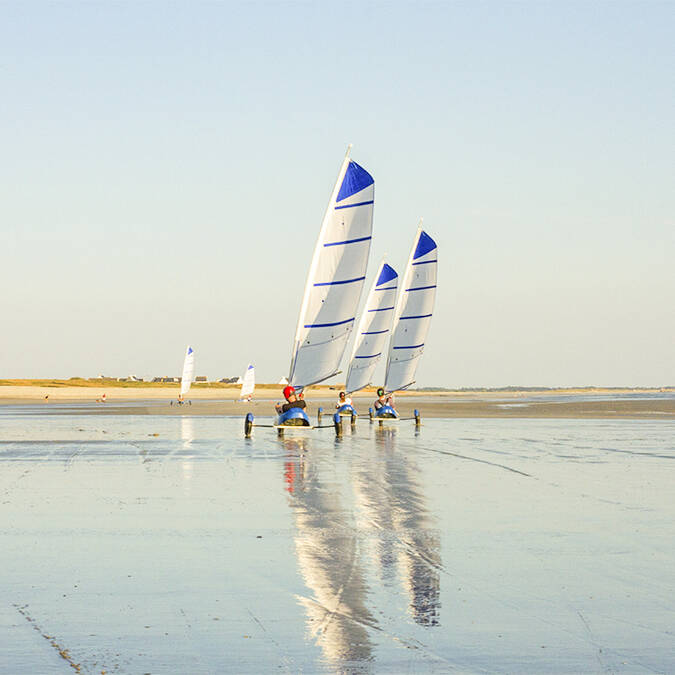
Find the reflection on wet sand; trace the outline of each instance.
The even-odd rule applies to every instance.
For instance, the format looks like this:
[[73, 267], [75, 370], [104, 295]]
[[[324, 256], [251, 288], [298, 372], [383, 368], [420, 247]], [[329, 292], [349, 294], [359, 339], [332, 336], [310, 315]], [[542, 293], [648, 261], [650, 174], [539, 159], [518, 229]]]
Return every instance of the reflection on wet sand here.
[[283, 441], [287, 456], [284, 469], [285, 488], [289, 495], [296, 526], [295, 545], [299, 569], [312, 598], [299, 598], [306, 611], [308, 631], [319, 646], [334, 672], [343, 673], [369, 672], [372, 659], [372, 647], [367, 628], [377, 623], [365, 604], [368, 589], [364, 579], [363, 559], [355, 529], [348, 521], [348, 515], [342, 505], [337, 486], [329, 485], [322, 473], [322, 453], [315, 448], [307, 453], [304, 439], [288, 439]]
[[354, 488], [358, 504], [366, 525], [379, 530], [377, 558], [380, 566], [380, 572], [384, 581], [393, 581], [397, 562], [399, 575], [409, 600], [409, 609], [413, 619], [417, 624], [425, 626], [437, 626], [440, 622], [440, 571], [442, 567], [440, 552], [440, 538], [438, 532], [430, 528], [431, 520], [425, 505], [424, 494], [415, 476], [420, 472], [408, 455], [396, 450], [396, 428], [375, 429], [375, 442], [377, 453], [364, 456], [363, 460], [354, 470]]
[[[183, 450], [190, 450], [195, 438], [194, 420], [189, 417], [181, 417], [181, 437]], [[181, 461], [182, 485], [184, 494], [189, 494], [191, 490], [192, 479], [193, 475], [193, 461], [190, 457]]]
[[181, 417], [181, 438], [183, 442], [182, 447], [185, 449], [190, 448], [195, 438], [194, 419], [190, 417]]

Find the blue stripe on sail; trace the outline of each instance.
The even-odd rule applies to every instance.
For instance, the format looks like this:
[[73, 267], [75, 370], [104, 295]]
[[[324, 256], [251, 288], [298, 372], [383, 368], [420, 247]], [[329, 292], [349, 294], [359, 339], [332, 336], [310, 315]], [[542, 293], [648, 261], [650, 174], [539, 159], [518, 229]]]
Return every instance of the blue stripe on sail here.
[[412, 265], [422, 265], [426, 264], [437, 263], [438, 261], [436, 258], [435, 260], [423, 261], [417, 262], [413, 262]]
[[322, 282], [313, 284], [314, 287], [348, 284], [364, 280], [365, 276], [360, 277], [346, 280], [329, 282]]
[[355, 355], [354, 358], [359, 359], [374, 358], [381, 355], [381, 351], [380, 353], [374, 355], [370, 355], [362, 356]]
[[367, 311], [369, 312], [375, 312], [393, 310], [394, 308], [394, 306], [390, 306], [392, 307], [388, 307], [376, 309], [371, 309]]
[[190, 347], [188, 347], [188, 353], [187, 351], [188, 355], [189, 355], [193, 353], [193, 349]]
[[354, 161], [350, 161], [339, 191], [336, 201], [339, 202], [344, 200], [361, 191], [375, 182], [369, 173]]
[[388, 286], [390, 287], [378, 288], [373, 289], [376, 291], [397, 290], [397, 286]]
[[436, 288], [436, 285], [429, 285], [431, 286], [415, 287], [406, 289], [406, 291], [416, 291], [421, 290], [432, 289]]
[[429, 235], [422, 231], [419, 238], [415, 252], [413, 256], [415, 260], [423, 256], [438, 247], [437, 246], [433, 239]]
[[406, 316], [402, 316], [398, 319], [401, 320], [414, 319], [418, 319], [427, 318], [432, 316], [432, 314], [426, 314], [426, 315]]
[[370, 201], [365, 201], [346, 205], [338, 206], [335, 207], [335, 210], [337, 210], [357, 207], [360, 206], [372, 204], [374, 203], [374, 200], [368, 200]]
[[389, 329], [384, 329], [386, 330], [377, 331], [373, 331], [363, 332], [360, 334], [365, 335], [370, 335], [381, 334], [389, 332]]
[[394, 346], [393, 349], [412, 349], [422, 347], [424, 346], [424, 343], [421, 344], [408, 346]]
[[398, 277], [398, 276], [394, 269], [389, 265], [385, 263], [383, 266], [382, 270], [375, 286], [379, 286], [389, 281]]
[[312, 328], [327, 327], [331, 327], [345, 324], [354, 321], [356, 317], [352, 317], [352, 318], [342, 321], [332, 323], [310, 324], [304, 325], [304, 328]]
[[358, 238], [354, 239], [328, 243], [324, 244], [324, 247], [329, 247], [333, 246], [350, 244], [369, 240], [373, 237], [368, 236], [366, 237]]

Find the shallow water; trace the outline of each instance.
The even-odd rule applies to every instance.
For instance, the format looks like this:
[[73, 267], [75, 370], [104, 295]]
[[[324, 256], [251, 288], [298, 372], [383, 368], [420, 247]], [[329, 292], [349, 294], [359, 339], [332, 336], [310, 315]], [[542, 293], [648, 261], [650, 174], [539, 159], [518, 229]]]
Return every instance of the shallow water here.
[[0, 411], [0, 671], [4, 673], [69, 673], [77, 663], [85, 673], [263, 673], [402, 673], [453, 672], [480, 673], [675, 672], [675, 501], [673, 497], [675, 423], [668, 421], [426, 419], [418, 435], [410, 422], [384, 429], [361, 422], [338, 442], [329, 428], [279, 440], [270, 429], [257, 429], [252, 440], [243, 439], [241, 418], [50, 414], [7, 408]]

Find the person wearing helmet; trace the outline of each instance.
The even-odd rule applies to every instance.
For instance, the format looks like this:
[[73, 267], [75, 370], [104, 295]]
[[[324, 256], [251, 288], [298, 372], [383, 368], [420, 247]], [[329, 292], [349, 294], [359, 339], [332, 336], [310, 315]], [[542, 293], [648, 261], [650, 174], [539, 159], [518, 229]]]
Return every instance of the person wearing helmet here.
[[283, 393], [286, 403], [282, 404], [276, 404], [275, 408], [278, 414], [282, 414], [293, 408], [306, 409], [306, 403], [303, 398], [303, 394], [297, 395], [294, 388], [290, 385], [283, 388]]
[[394, 408], [394, 404], [393, 397], [390, 395], [386, 396], [384, 388], [378, 388], [377, 393], [378, 397], [374, 403], [374, 408], [377, 410], [385, 406], [389, 406]]
[[352, 402], [351, 398], [347, 397], [345, 392], [341, 391], [339, 394], [339, 398], [335, 409], [339, 409], [346, 405], [352, 406]]

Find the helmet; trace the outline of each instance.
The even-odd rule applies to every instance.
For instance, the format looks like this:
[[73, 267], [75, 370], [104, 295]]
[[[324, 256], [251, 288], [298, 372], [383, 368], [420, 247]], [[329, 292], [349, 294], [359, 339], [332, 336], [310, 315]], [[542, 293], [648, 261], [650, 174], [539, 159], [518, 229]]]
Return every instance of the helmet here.
[[291, 395], [295, 394], [295, 390], [294, 387], [290, 386], [286, 386], [283, 390], [283, 394], [286, 399], [289, 399]]
[[383, 388], [378, 388], [377, 393], [378, 397], [384, 396], [385, 392]]

